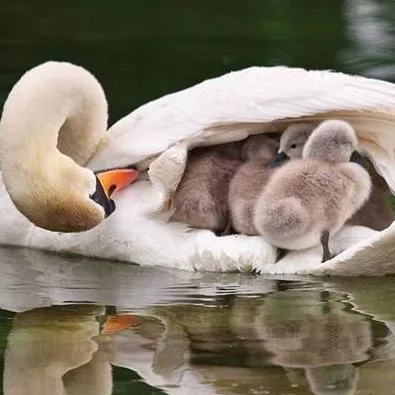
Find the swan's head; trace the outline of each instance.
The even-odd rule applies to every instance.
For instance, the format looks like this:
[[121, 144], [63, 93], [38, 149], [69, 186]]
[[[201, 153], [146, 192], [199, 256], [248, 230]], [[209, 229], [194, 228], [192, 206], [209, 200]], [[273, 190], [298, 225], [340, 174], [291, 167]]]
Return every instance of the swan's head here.
[[116, 169], [94, 173], [88, 169], [77, 166], [70, 158], [64, 157], [59, 162], [59, 156], [55, 162], [50, 160], [46, 168], [27, 167], [24, 162], [22, 170], [17, 168], [11, 169], [5, 164], [2, 169], [4, 183], [16, 207], [34, 224], [48, 230], [66, 232], [76, 232], [88, 230], [99, 224], [115, 211], [115, 204], [111, 197], [114, 192], [127, 186], [137, 178], [137, 172], [134, 168]]
[[308, 138], [314, 129], [314, 125], [310, 123], [296, 123], [288, 126], [282, 134], [280, 140], [280, 145], [278, 153], [276, 159], [276, 163], [280, 164], [287, 160], [292, 159], [297, 159], [302, 157], [303, 148]]
[[266, 164], [272, 161], [275, 157], [279, 146], [277, 141], [265, 135], [254, 135], [247, 138], [243, 144], [241, 154], [243, 160], [259, 161]]
[[332, 162], [346, 162], [351, 160], [353, 155], [356, 156], [356, 149], [358, 145], [358, 140], [355, 131], [349, 123], [341, 120], [329, 120], [323, 122], [312, 132], [305, 145], [303, 151], [303, 158], [310, 158]]
[[114, 211], [115, 206], [110, 194], [135, 180], [138, 172], [134, 169], [96, 173], [83, 167], [94, 153], [107, 128], [107, 102], [102, 88], [98, 81], [85, 69], [68, 63], [56, 62], [47, 62], [32, 69], [25, 73], [12, 89], [4, 105], [0, 126], [1, 171], [4, 184], [15, 206], [33, 223], [43, 228], [54, 231], [71, 232], [83, 231], [93, 228]]

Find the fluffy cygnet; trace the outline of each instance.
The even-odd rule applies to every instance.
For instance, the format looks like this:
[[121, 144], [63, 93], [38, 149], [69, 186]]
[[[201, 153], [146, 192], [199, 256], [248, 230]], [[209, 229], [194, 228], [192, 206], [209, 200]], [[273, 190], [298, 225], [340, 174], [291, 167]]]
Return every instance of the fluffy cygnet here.
[[356, 135], [352, 127], [347, 122], [336, 120], [325, 121], [316, 128], [307, 140], [303, 150], [303, 159], [296, 159], [279, 168], [272, 176], [257, 201], [254, 216], [254, 223], [259, 233], [276, 246], [288, 249], [302, 249], [312, 247], [321, 243], [323, 247], [323, 262], [331, 257], [328, 244], [329, 236], [335, 234], [343, 225], [368, 199], [371, 191], [371, 180], [367, 171], [359, 164], [350, 162], [351, 157], [357, 146], [358, 142]]
[[[373, 188], [369, 199], [346, 223], [350, 225], [356, 225], [369, 227], [375, 230], [382, 230], [388, 227], [395, 219], [395, 214], [390, 202], [391, 193], [386, 181], [376, 171], [373, 165], [368, 158], [363, 157], [363, 165], [368, 171], [372, 181]], [[290, 125], [283, 133], [280, 142], [279, 152], [276, 158], [276, 164], [282, 164], [284, 160], [291, 159], [301, 158], [304, 145], [312, 130], [312, 124], [304, 123]]]
[[[268, 181], [275, 168], [279, 166], [289, 159], [301, 158], [304, 144], [314, 128], [314, 124], [304, 123], [300, 124], [292, 124], [282, 133], [279, 144], [274, 140], [265, 135], [252, 136], [247, 139], [242, 148], [242, 157], [246, 161], [237, 171], [230, 184], [229, 191], [229, 207], [231, 214], [233, 229], [240, 233], [248, 235], [259, 235], [253, 222], [253, 214], [257, 198]], [[277, 148], [279, 152], [275, 158]]]
[[184, 174], [173, 198], [173, 213], [171, 219], [177, 221], [188, 223], [192, 227], [208, 229], [219, 232], [226, 232], [229, 226], [230, 220], [227, 198], [230, 181], [237, 169], [242, 163], [240, 156], [241, 143], [232, 143], [192, 150], [189, 156]]
[[316, 125], [309, 123], [295, 123], [287, 127], [282, 134], [280, 140], [280, 144], [279, 151], [276, 158], [276, 162], [282, 164], [285, 160], [292, 159], [298, 159], [302, 157], [303, 148], [308, 138]]
[[274, 140], [264, 135], [250, 136], [243, 145], [242, 153], [243, 159], [247, 161], [239, 167], [230, 183], [228, 203], [232, 221], [232, 226], [235, 231], [248, 235], [256, 235], [258, 234], [253, 223], [253, 211], [256, 199], [264, 186], [268, 181], [270, 176], [274, 169], [267, 166], [275, 159], [279, 144]]

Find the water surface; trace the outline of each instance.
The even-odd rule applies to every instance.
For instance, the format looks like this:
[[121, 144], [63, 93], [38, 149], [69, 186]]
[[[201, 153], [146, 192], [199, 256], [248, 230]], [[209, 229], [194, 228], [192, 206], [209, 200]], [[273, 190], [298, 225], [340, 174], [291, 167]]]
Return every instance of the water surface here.
[[127, 264], [56, 255], [26, 249], [2, 248], [0, 266], [0, 341], [2, 352], [4, 394], [84, 394], [88, 395], [137, 394], [393, 394], [395, 359], [395, 309], [395, 278], [321, 279], [309, 277], [263, 277], [241, 274], [205, 274], [140, 267]]

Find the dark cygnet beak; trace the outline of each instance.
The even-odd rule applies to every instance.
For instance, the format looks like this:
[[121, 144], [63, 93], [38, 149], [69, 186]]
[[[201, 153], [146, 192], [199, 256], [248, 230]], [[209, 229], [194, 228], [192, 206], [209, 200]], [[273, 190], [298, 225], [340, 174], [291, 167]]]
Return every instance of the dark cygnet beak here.
[[366, 159], [357, 151], [353, 151], [353, 152], [350, 158], [350, 162], [354, 162], [358, 164], [367, 170], [369, 169], [369, 165]]
[[281, 151], [283, 152], [279, 152], [276, 157], [271, 163], [270, 161], [269, 167], [272, 168], [278, 167], [290, 159], [288, 155], [285, 152]]

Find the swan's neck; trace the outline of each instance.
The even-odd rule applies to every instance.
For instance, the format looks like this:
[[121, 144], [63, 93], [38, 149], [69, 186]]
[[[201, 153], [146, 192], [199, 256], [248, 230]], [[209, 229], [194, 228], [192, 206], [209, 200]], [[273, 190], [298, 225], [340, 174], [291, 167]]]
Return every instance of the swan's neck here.
[[99, 141], [106, 132], [107, 122], [107, 104], [103, 90], [97, 80], [83, 68], [66, 63], [49, 62], [27, 71], [12, 89], [4, 105], [0, 128], [1, 172], [7, 189], [13, 201], [22, 212], [36, 213], [40, 210], [45, 211], [49, 202], [64, 202], [59, 205], [65, 205], [74, 198], [78, 200], [80, 196], [88, 196], [96, 190], [96, 180], [93, 172], [81, 166], [86, 163], [95, 150]]
[[4, 106], [1, 124], [0, 134], [2, 154], [9, 160], [13, 158], [23, 160], [36, 159], [46, 153], [54, 151], [55, 147], [81, 165], [86, 163], [94, 151], [99, 141], [105, 133], [107, 125], [107, 104], [104, 93], [100, 85], [92, 75], [80, 67], [65, 63], [48, 62], [31, 70], [24, 75], [13, 88]]

